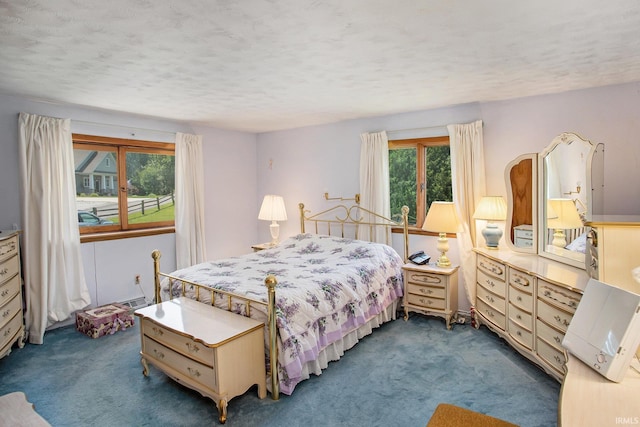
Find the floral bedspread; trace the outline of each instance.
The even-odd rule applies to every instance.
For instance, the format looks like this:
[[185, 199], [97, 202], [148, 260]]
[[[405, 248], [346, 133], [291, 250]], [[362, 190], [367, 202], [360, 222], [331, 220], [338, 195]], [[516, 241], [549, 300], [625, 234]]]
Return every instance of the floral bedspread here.
[[[257, 300], [267, 302], [267, 289], [264, 284], [265, 276], [274, 274], [278, 283], [276, 289], [276, 303], [279, 355], [279, 375], [281, 391], [289, 395], [300, 380], [304, 364], [315, 359], [321, 350], [382, 312], [392, 302], [402, 296], [402, 258], [388, 245], [322, 235], [301, 234], [285, 240], [277, 247], [237, 257], [203, 263], [174, 272], [174, 276], [212, 287], [248, 296]], [[266, 321], [265, 307], [251, 304], [251, 317]], [[174, 281], [172, 294], [179, 296], [181, 289], [180, 282]], [[215, 303], [226, 309], [228, 304], [224, 297]], [[244, 313], [244, 305], [236, 304], [232, 310]], [[165, 279], [163, 288], [166, 296], [169, 281]], [[206, 301], [208, 296], [201, 294], [199, 298]]]

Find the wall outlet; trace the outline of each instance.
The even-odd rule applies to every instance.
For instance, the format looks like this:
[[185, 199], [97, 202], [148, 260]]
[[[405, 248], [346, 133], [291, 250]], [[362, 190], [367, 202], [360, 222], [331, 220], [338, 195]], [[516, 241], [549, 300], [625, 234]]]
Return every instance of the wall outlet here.
[[135, 285], [139, 285], [140, 283], [140, 275], [135, 275]]

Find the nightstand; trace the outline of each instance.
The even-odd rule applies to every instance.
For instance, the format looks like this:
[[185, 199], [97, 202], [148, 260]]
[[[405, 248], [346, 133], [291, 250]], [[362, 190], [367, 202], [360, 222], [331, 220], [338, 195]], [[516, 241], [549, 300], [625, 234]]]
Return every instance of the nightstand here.
[[251, 246], [255, 253], [256, 252], [275, 247], [277, 246], [270, 243], [263, 243], [261, 244], [256, 244]]
[[451, 329], [451, 321], [456, 319], [458, 308], [458, 265], [446, 268], [438, 267], [434, 264], [417, 265], [412, 263], [408, 263], [403, 266], [404, 278], [404, 292], [403, 303], [405, 315], [403, 319], [408, 320], [408, 313], [411, 311], [429, 315], [439, 316], [445, 319], [447, 329]]

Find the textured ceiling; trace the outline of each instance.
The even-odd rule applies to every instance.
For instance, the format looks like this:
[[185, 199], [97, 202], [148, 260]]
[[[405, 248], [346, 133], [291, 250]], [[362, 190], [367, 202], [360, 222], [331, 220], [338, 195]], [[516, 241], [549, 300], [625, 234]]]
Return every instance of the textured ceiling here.
[[260, 132], [481, 101], [497, 100], [640, 80], [640, 3], [636, 0], [540, 0], [524, 2], [509, 0], [317, 0], [152, 0], [0, 0], [0, 93], [205, 124], [221, 128]]

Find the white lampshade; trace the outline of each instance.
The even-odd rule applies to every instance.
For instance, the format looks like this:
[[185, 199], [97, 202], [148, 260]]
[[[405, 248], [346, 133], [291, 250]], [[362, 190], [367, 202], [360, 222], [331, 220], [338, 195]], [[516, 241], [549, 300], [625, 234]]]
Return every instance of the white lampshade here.
[[575, 204], [572, 199], [566, 199], [561, 198], [557, 199], [548, 199], [547, 208], [547, 227], [555, 230], [553, 236], [552, 245], [559, 248], [563, 248], [567, 245], [566, 236], [564, 232], [565, 229], [571, 229], [580, 228], [584, 225], [579, 215]]
[[483, 196], [474, 213], [473, 218], [487, 221], [486, 227], [482, 230], [482, 234], [485, 240], [486, 247], [490, 249], [498, 249], [500, 239], [504, 232], [495, 224], [491, 221], [502, 221], [506, 219], [507, 211], [507, 207], [503, 197], [499, 196]]
[[584, 226], [574, 202], [572, 199], [564, 198], [559, 198], [557, 199], [549, 199], [548, 202], [547, 227], [555, 229], [569, 229], [580, 228]]
[[437, 261], [436, 265], [440, 267], [450, 267], [451, 263], [446, 254], [449, 249], [448, 241], [446, 233], [455, 233], [463, 231], [453, 202], [433, 201], [430, 207], [424, 222], [422, 229], [428, 231], [439, 233], [437, 248], [441, 254]]
[[506, 219], [507, 211], [507, 207], [503, 197], [501, 196], [486, 196], [482, 198], [475, 211], [473, 217], [475, 219], [491, 221], [501, 221]]
[[273, 195], [266, 195], [263, 200], [259, 214], [258, 219], [273, 221], [270, 225], [270, 231], [272, 238], [271, 245], [274, 246], [278, 244], [279, 230], [279, 225], [276, 221], [283, 221], [287, 220], [287, 216], [283, 198], [281, 196]]
[[284, 201], [282, 196], [274, 195], [265, 195], [259, 213], [258, 219], [262, 220], [279, 221], [283, 221], [287, 220], [287, 216]]
[[433, 201], [430, 207], [424, 222], [422, 230], [441, 233], [456, 233], [462, 231], [455, 207], [454, 202]]

